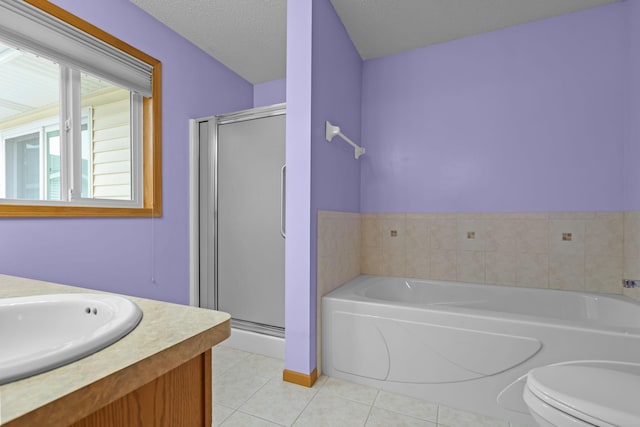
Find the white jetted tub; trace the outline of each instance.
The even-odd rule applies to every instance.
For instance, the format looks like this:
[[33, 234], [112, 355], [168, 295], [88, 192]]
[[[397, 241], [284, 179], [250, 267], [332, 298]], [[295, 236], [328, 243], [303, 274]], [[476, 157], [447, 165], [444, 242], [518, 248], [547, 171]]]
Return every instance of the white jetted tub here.
[[323, 297], [322, 316], [322, 350], [323, 372], [327, 375], [394, 392], [413, 396], [437, 403], [525, 424], [533, 423], [522, 397], [526, 373], [536, 367], [570, 361], [605, 361], [638, 362], [640, 355], [640, 304], [627, 297], [579, 292], [370, 276], [360, 276]]

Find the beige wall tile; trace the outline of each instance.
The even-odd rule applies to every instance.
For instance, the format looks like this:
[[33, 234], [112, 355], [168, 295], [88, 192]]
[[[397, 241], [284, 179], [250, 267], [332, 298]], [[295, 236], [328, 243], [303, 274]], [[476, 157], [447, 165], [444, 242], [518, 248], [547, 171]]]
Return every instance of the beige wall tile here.
[[[552, 219], [550, 222], [549, 232], [550, 254], [584, 256], [585, 252], [585, 242], [584, 238], [585, 230], [585, 224], [584, 220], [574, 219]], [[571, 240], [563, 240], [563, 234], [570, 234]]]
[[515, 285], [517, 278], [517, 253], [513, 251], [508, 252], [486, 252], [485, 257], [485, 282], [490, 284], [511, 285]]
[[362, 214], [360, 222], [361, 234], [361, 242], [362, 246], [373, 247], [377, 247], [381, 246], [381, 234], [378, 232], [379, 228], [378, 220], [379, 221], [377, 214]]
[[406, 216], [405, 225], [407, 252], [411, 251], [420, 252], [426, 252], [430, 249], [429, 221], [428, 217], [424, 215], [409, 214]]
[[323, 296], [332, 290], [332, 285], [335, 280], [335, 276], [333, 273], [332, 259], [327, 257], [318, 257], [317, 278], [317, 293], [319, 298]]
[[595, 219], [585, 220], [585, 254], [589, 255], [608, 256], [619, 257], [623, 256], [623, 234], [624, 226], [622, 213], [600, 213]]
[[451, 251], [442, 250], [431, 252], [430, 263], [430, 273], [433, 279], [440, 280], [456, 280], [457, 272], [456, 274], [457, 262], [457, 255], [456, 251]]
[[519, 286], [541, 288], [549, 288], [549, 254], [529, 253], [517, 253], [516, 274], [516, 284]]
[[403, 251], [399, 254], [394, 254], [389, 257], [385, 256], [385, 260], [387, 263], [388, 272], [384, 275], [403, 277], [407, 276], [406, 275], [406, 268], [405, 270], [406, 262], [406, 256]]
[[387, 275], [396, 276], [405, 276], [406, 246], [406, 237], [405, 214], [393, 214], [391, 215], [385, 215], [379, 220], [382, 246], [382, 257], [387, 266]]
[[431, 249], [437, 251], [455, 251], [457, 247], [457, 224], [455, 219], [450, 218], [448, 219], [435, 219], [429, 222], [429, 234]]
[[485, 252], [477, 251], [458, 251], [457, 256], [457, 280], [462, 282], [485, 283]]
[[486, 250], [487, 239], [486, 238], [486, 226], [487, 222], [485, 220], [469, 219], [460, 219], [457, 224], [457, 251], [482, 251]]
[[405, 273], [406, 277], [425, 279], [431, 278], [430, 261], [429, 251], [410, 251], [408, 250], [406, 255], [405, 266]]
[[517, 248], [517, 233], [516, 233], [518, 221], [504, 218], [505, 219], [493, 219], [486, 222], [485, 227], [486, 251], [506, 252], [515, 252]]
[[404, 253], [404, 250], [406, 238], [406, 231], [405, 218], [404, 214], [399, 214], [397, 215], [386, 215], [379, 220], [379, 232], [384, 255], [389, 256], [401, 253]]
[[585, 277], [585, 290], [591, 292], [615, 293], [619, 295], [622, 291], [622, 284], [621, 286], [623, 267], [623, 257], [597, 256], [586, 256]]
[[[616, 291], [611, 278], [623, 276], [623, 265], [627, 271], [635, 258], [640, 266], [640, 211], [623, 214], [619, 212], [525, 212], [521, 213], [465, 213], [461, 214], [431, 213], [403, 214], [360, 214], [359, 239], [360, 243], [360, 266], [362, 274], [394, 275], [430, 279], [472, 281], [534, 287], [566, 289], [587, 289], [602, 292]], [[331, 242], [323, 241], [319, 254], [335, 251], [347, 258], [354, 248], [342, 249], [331, 246]], [[349, 275], [348, 268], [354, 262], [349, 262], [344, 266], [338, 266], [338, 278]], [[571, 241], [562, 241], [562, 233], [571, 233]], [[467, 239], [467, 232], [475, 232], [474, 239]], [[396, 236], [392, 237], [390, 230], [396, 230]]]
[[640, 259], [636, 257], [626, 257], [625, 255], [624, 259], [623, 272], [623, 276], [625, 279], [640, 280]]
[[634, 211], [632, 212], [624, 212], [624, 247], [624, 257], [640, 259], [640, 212]]
[[549, 287], [555, 289], [581, 291], [585, 291], [585, 257], [573, 255], [555, 254], [550, 258], [549, 267]]
[[387, 262], [384, 260], [381, 247], [363, 247], [361, 253], [361, 270], [362, 274], [373, 275], [388, 275], [388, 269]]
[[515, 225], [516, 250], [520, 253], [538, 253], [547, 254], [549, 251], [549, 221], [546, 219], [527, 219], [518, 221]]
[[318, 245], [317, 267], [318, 295], [321, 296], [331, 291], [360, 273], [361, 252], [360, 229], [361, 223], [360, 214], [352, 213], [325, 211], [318, 211], [318, 235], [317, 239]]

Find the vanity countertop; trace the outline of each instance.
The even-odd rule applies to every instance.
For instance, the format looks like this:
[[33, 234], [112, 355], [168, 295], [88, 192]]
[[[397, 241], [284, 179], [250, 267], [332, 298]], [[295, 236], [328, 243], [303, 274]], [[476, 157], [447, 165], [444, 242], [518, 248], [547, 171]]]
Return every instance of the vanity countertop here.
[[[7, 427], [68, 424], [133, 391], [209, 349], [230, 335], [230, 316], [226, 313], [193, 307], [126, 296], [143, 310], [143, 318], [135, 329], [117, 342], [98, 352], [72, 363], [35, 376], [0, 386], [0, 425]], [[0, 275], [0, 298], [59, 293], [92, 293], [98, 291], [10, 276]]]

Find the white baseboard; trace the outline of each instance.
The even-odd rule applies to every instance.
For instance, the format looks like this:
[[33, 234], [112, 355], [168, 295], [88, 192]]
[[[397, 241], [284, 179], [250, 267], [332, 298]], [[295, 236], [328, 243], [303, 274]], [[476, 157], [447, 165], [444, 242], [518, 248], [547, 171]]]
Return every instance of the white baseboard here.
[[284, 360], [285, 352], [285, 342], [284, 338], [275, 337], [257, 333], [231, 328], [231, 335], [227, 340], [223, 341], [220, 345], [279, 359]]

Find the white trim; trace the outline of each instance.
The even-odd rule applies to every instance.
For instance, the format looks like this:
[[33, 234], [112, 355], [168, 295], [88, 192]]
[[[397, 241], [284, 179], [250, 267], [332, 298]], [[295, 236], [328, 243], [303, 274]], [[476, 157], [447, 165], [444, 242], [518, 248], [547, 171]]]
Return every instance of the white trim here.
[[141, 94], [130, 93], [130, 186], [130, 193], [131, 201], [134, 202], [136, 207], [142, 207], [144, 195], [143, 182], [143, 133], [143, 100]]
[[191, 306], [200, 306], [199, 277], [199, 174], [199, 133], [198, 128], [199, 124], [199, 120], [189, 119], [189, 172], [190, 170], [189, 179], [189, 281], [190, 285], [189, 302]]
[[223, 346], [229, 347], [245, 351], [279, 359], [284, 361], [285, 353], [285, 339], [280, 337], [276, 337], [238, 329], [232, 328], [230, 337], [220, 344]]

